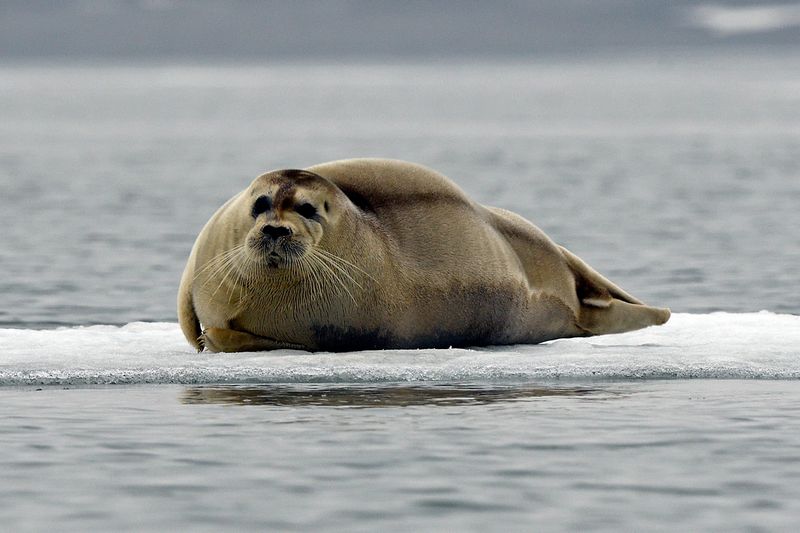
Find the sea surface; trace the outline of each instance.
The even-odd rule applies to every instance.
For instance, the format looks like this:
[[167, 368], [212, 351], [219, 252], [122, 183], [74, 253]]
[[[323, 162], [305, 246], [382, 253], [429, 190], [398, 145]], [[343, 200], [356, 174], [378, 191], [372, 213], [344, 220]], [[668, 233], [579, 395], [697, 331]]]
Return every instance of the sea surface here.
[[[509, 531], [620, 530], [793, 531], [800, 512], [800, 55], [730, 54], [485, 62], [205, 64], [0, 64], [0, 523], [11, 530], [336, 530]], [[264, 171], [351, 157], [390, 157], [423, 163], [451, 177], [475, 199], [518, 212], [638, 298], [675, 312], [668, 325], [620, 335], [552, 341], [543, 345], [320, 354], [293, 351], [241, 354], [196, 354], [180, 335], [174, 306], [178, 281], [195, 236], [216, 208]]]

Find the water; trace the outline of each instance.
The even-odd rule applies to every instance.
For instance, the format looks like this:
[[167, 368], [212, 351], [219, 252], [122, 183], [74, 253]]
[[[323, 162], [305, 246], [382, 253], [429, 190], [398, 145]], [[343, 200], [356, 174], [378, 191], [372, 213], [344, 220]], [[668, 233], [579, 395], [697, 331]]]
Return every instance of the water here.
[[354, 385], [132, 386], [64, 390], [57, 388], [4, 390], [0, 407], [1, 470], [0, 515], [16, 530], [217, 530], [224, 529], [370, 531], [381, 530], [466, 531], [599, 530], [792, 531], [800, 511], [800, 469], [797, 382], [699, 381], [626, 381], [593, 385], [506, 385], [431, 383], [414, 387], [391, 384]]
[[216, 208], [265, 170], [309, 165], [342, 157], [377, 156], [407, 159], [431, 166], [453, 178], [478, 201], [518, 211], [638, 298], [681, 312], [800, 312], [796, 291], [800, 272], [800, 104], [800, 56], [782, 58], [722, 56], [684, 62], [538, 63], [370, 66], [302, 65], [246, 66], [0, 67], [0, 226], [1, 301], [0, 326], [37, 328], [81, 324], [123, 324], [139, 320], [175, 321], [175, 289], [194, 237]]
[[[0, 65], [0, 475], [0, 518], [14, 530], [312, 529], [529, 530], [792, 530], [800, 513], [800, 387], [800, 306], [796, 297], [800, 272], [800, 64], [797, 56], [725, 56], [479, 64], [72, 65]], [[174, 299], [181, 270], [197, 232], [220, 204], [265, 170], [360, 156], [394, 157], [424, 163], [451, 176], [476, 200], [518, 211], [635, 296], [677, 312], [666, 326], [621, 335], [556, 341], [537, 346], [318, 354], [298, 352], [216, 355], [193, 353], [175, 325]]]

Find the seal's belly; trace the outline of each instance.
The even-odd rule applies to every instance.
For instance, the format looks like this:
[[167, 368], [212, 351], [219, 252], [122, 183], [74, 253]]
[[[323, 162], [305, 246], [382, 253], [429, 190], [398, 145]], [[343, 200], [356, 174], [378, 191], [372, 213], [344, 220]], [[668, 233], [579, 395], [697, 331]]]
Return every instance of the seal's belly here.
[[[313, 302], [301, 303], [300, 298], [288, 299], [289, 305], [269, 305], [263, 301], [242, 309], [233, 316], [215, 326], [233, 329], [284, 342], [303, 346], [311, 350], [346, 351], [369, 349], [441, 347], [504, 343], [513, 337], [513, 330], [527, 307], [527, 289], [521, 286], [455, 285], [448, 288], [418, 287], [409, 291], [414, 297], [405, 299], [403, 305], [392, 305], [388, 295], [372, 294], [373, 300], [359, 305], [341, 297], [333, 306], [319, 307]], [[369, 314], [364, 309], [374, 309]], [[375, 299], [383, 301], [376, 305]]]
[[419, 288], [406, 306], [395, 309], [380, 320], [368, 325], [361, 325], [324, 320], [310, 325], [317, 349], [335, 351], [396, 348], [444, 348], [515, 342], [519, 335], [518, 331], [528, 307], [527, 289], [520, 285], [494, 286], [478, 284], [443, 289]]

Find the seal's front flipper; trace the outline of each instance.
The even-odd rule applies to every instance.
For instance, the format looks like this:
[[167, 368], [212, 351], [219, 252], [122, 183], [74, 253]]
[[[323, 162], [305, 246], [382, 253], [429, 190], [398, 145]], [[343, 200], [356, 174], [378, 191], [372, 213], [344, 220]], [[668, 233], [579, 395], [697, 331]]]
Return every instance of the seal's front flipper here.
[[578, 326], [589, 334], [619, 333], [665, 323], [670, 317], [670, 309], [650, 307], [644, 304], [601, 275], [576, 256], [561, 246], [560, 248], [575, 278], [576, 290], [580, 306], [578, 317]]
[[193, 257], [190, 257], [182, 277], [177, 299], [177, 309], [180, 326], [187, 340], [193, 346], [199, 351], [203, 350], [201, 331], [201, 326], [194, 307], [192, 292], [193, 272]]
[[257, 336], [249, 333], [236, 330], [220, 328], [206, 328], [201, 335], [201, 343], [206, 350], [214, 352], [235, 352], [258, 351], [281, 349], [305, 349], [303, 346], [295, 344], [283, 342], [273, 339]]

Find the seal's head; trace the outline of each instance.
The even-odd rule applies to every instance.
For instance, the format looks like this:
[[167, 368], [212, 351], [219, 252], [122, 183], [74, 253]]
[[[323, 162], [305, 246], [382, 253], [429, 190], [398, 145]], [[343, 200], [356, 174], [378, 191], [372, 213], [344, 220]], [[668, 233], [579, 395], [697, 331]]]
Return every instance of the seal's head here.
[[251, 185], [245, 197], [250, 204], [249, 214], [252, 225], [246, 236], [246, 251], [253, 260], [272, 268], [283, 268], [298, 263], [314, 247], [318, 246], [325, 235], [333, 226], [338, 218], [337, 194], [338, 190], [330, 181], [312, 172], [291, 169], [274, 171], [258, 177]]

